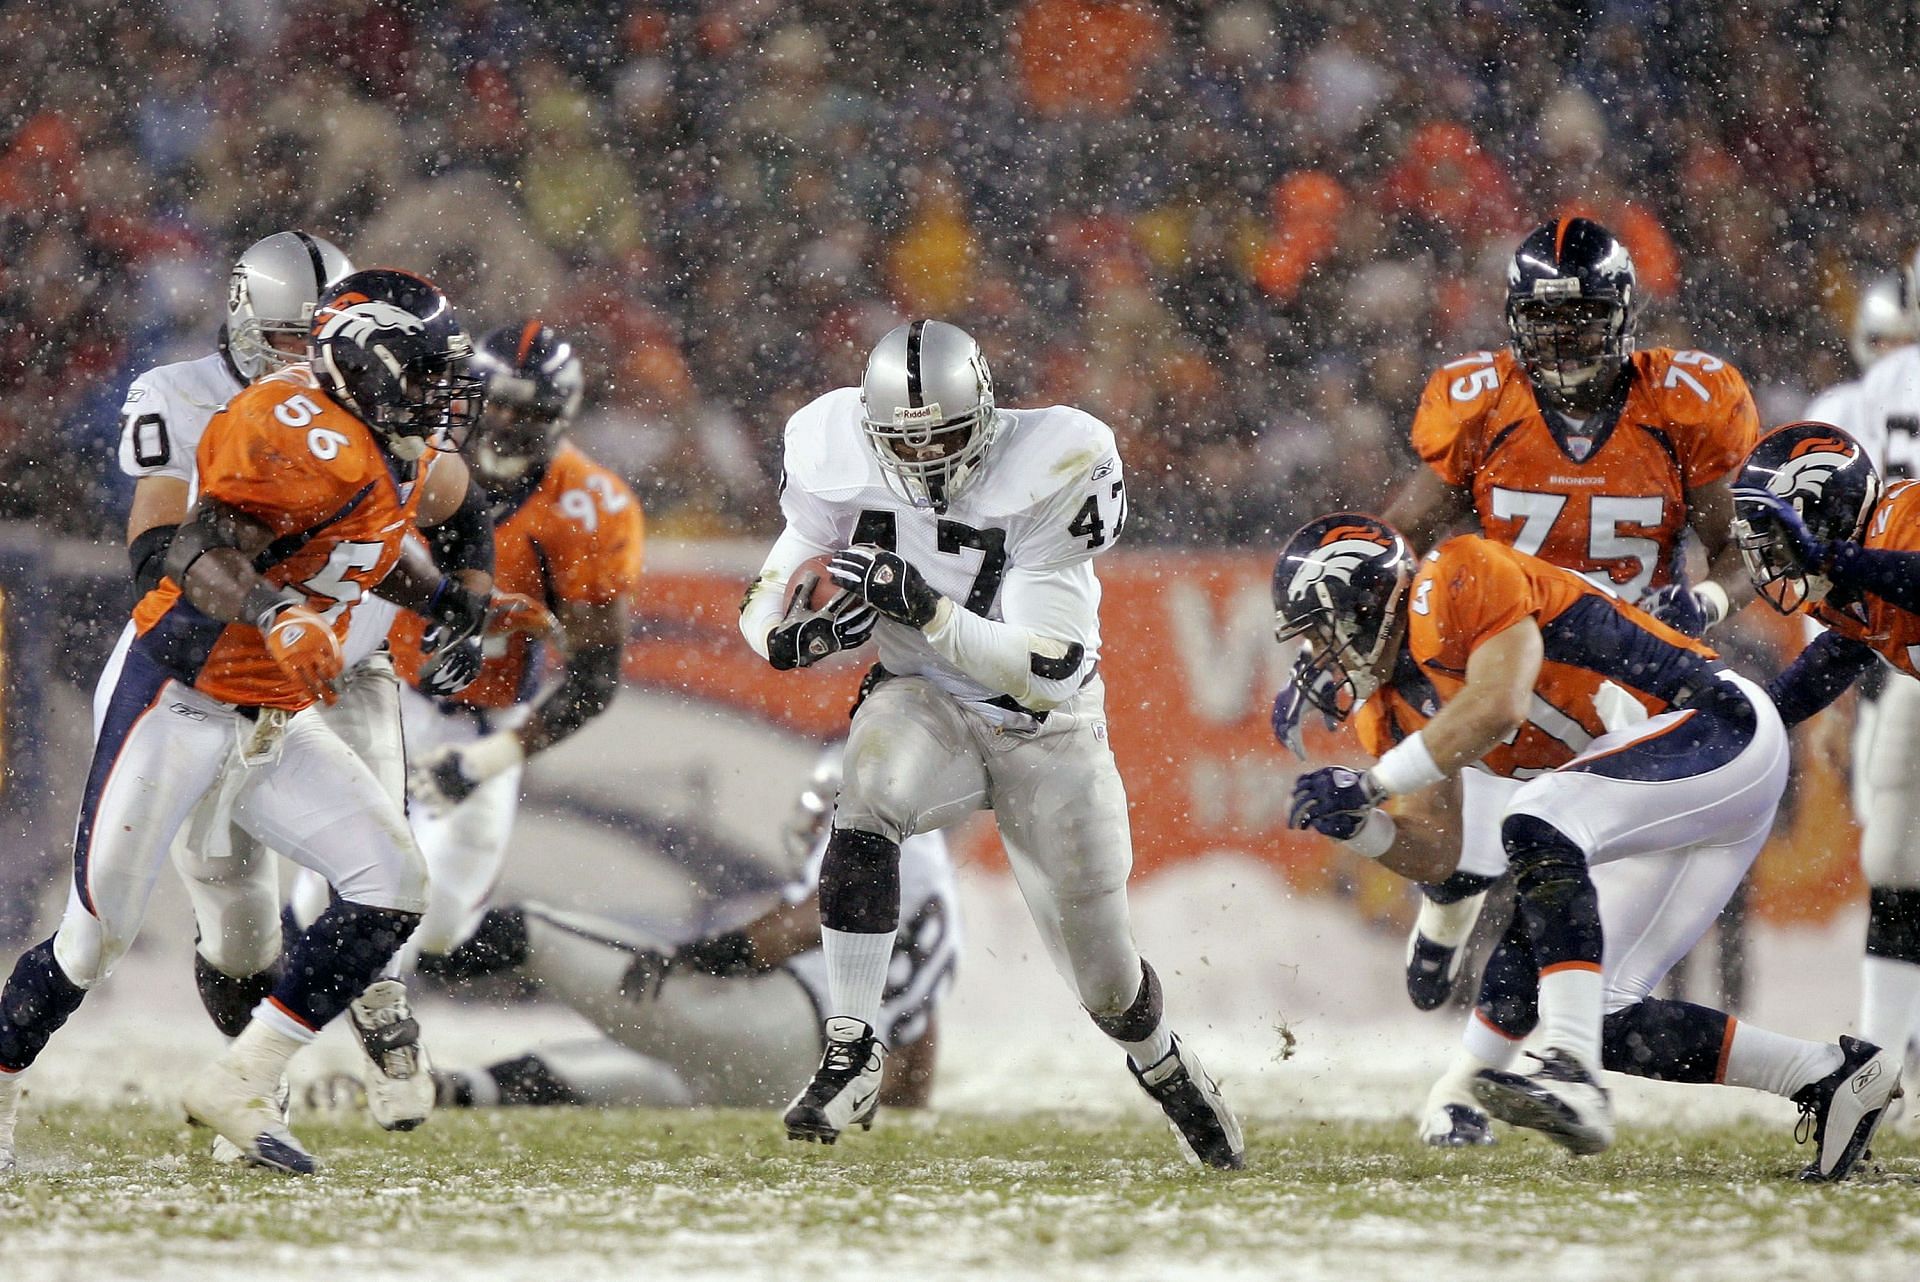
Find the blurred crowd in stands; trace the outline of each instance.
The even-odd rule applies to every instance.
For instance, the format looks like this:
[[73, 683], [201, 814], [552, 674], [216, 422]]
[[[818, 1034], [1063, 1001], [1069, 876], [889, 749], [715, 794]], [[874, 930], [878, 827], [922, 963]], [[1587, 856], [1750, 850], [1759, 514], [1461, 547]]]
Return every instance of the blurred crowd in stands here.
[[23, 90], [0, 115], [0, 512], [87, 534], [116, 534], [126, 490], [111, 460], [119, 399], [139, 368], [212, 350], [230, 259], [256, 237], [295, 225], [332, 237], [361, 265], [409, 266], [444, 285], [475, 332], [536, 311], [585, 348], [592, 391], [578, 433], [590, 450], [633, 479], [660, 534], [765, 534], [775, 528], [780, 424], [808, 398], [856, 380], [867, 345], [905, 313], [938, 315], [971, 328], [986, 346], [1004, 404], [1077, 403], [1115, 425], [1132, 475], [1133, 536], [1174, 543], [1270, 542], [1316, 509], [1376, 502], [1407, 465], [1404, 434], [1425, 375], [1438, 360], [1503, 342], [1503, 265], [1527, 227], [1567, 211], [1598, 216], [1630, 244], [1643, 286], [1642, 342], [1706, 346], [1744, 368], [1771, 423], [1793, 415], [1808, 392], [1848, 374], [1843, 337], [1856, 290], [1896, 265], [1917, 235], [1913, 49], [1844, 20], [1861, 7], [1806, 2], [1422, 0], [894, 0], [538, 0], [13, 0], [0, 46], [0, 81]]

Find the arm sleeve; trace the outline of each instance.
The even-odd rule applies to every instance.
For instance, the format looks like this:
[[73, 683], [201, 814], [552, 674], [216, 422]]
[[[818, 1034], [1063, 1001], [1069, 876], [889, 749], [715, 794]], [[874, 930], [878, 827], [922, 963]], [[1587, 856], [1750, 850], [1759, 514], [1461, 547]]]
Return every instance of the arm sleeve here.
[[763, 659], [768, 658], [767, 635], [782, 617], [786, 586], [794, 573], [803, 563], [815, 556], [827, 554], [835, 550], [816, 541], [789, 524], [776, 541], [742, 602], [739, 625], [743, 636], [752, 649]]
[[996, 621], [969, 612], [945, 599], [924, 634], [935, 650], [961, 670], [988, 687], [1006, 693], [1031, 711], [1046, 712], [1066, 701], [1080, 688], [1089, 659], [1087, 649], [1097, 633], [1099, 586], [1089, 560], [1050, 570], [1015, 569], [1009, 573], [1002, 587], [1002, 620]]
[[1765, 688], [1787, 726], [1795, 726], [1828, 706], [1874, 665], [1876, 657], [1872, 649], [1863, 643], [1831, 632], [1825, 632], [1808, 645], [1790, 665], [1766, 684]]
[[1684, 386], [1667, 391], [1673, 405], [1692, 411], [1707, 410], [1695, 432], [1690, 435], [1683, 464], [1684, 480], [1689, 491], [1734, 474], [1758, 440], [1759, 426], [1757, 407], [1745, 379], [1731, 363], [1723, 363], [1710, 371], [1705, 363], [1689, 366], [1669, 365], [1668, 369], [1680, 369], [1708, 391], [1708, 406], [1701, 407], [1693, 390]]
[[1869, 593], [1902, 610], [1920, 615], [1920, 552], [1868, 548], [1848, 540], [1832, 544], [1831, 562], [1827, 574], [1834, 584]]
[[[1431, 376], [1416, 411], [1410, 434], [1412, 448], [1448, 485], [1463, 486], [1471, 481], [1475, 466], [1473, 417], [1454, 402], [1451, 386], [1461, 372], [1443, 367]], [[1480, 401], [1489, 398], [1482, 392], [1469, 399], [1468, 404], [1477, 409]], [[1460, 386], [1470, 392], [1475, 390], [1470, 378]], [[1496, 369], [1491, 361], [1483, 369]]]

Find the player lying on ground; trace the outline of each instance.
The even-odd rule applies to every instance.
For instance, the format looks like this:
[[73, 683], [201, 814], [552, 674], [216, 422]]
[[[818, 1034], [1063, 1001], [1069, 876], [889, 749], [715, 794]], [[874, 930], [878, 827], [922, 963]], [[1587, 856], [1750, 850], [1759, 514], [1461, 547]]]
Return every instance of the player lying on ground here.
[[[879, 658], [855, 712], [820, 882], [822, 936], [830, 989], [824, 1058], [785, 1116], [790, 1138], [832, 1140], [849, 1125], [872, 1123], [887, 1053], [876, 1027], [900, 914], [899, 843], [990, 807], [1012, 867], [1052, 959], [1098, 1027], [1126, 1050], [1129, 1070], [1163, 1110], [1189, 1156], [1222, 1168], [1242, 1165], [1241, 1130], [1197, 1056], [1167, 1026], [1158, 977], [1135, 950], [1125, 895], [1132, 857], [1125, 792], [1107, 738], [1094, 558], [1118, 540], [1126, 511], [1120, 461], [1108, 426], [1073, 408], [1000, 410], [980, 348], [959, 328], [919, 319], [888, 332], [870, 355], [861, 387], [834, 390], [797, 412], [786, 425], [781, 507], [787, 523], [742, 606], [741, 631], [754, 650], [785, 671], [876, 638]], [[869, 608], [846, 610], [786, 595], [808, 560], [825, 557], [833, 583]]]
[[[1769, 687], [1787, 724], [1794, 725], [1821, 710], [1884, 661], [1894, 668], [1881, 717], [1903, 717], [1920, 659], [1920, 482], [1900, 481], [1881, 492], [1880, 478], [1866, 450], [1851, 435], [1825, 423], [1803, 422], [1779, 428], [1748, 456], [1735, 491], [1737, 538], [1757, 592], [1782, 613], [1803, 612], [1826, 628]], [[1888, 862], [1872, 858], [1863, 836], [1863, 864], [1872, 870], [1871, 906], [1865, 944], [1867, 981], [1860, 1032], [1887, 1036], [1889, 1049], [1903, 1054], [1915, 1032], [1915, 992], [1907, 977], [1920, 971], [1920, 890], [1888, 883]], [[1875, 740], [1876, 751], [1898, 753], [1894, 760], [1862, 759], [1857, 768], [1902, 779], [1911, 773], [1913, 745], [1902, 735], [1882, 733]], [[1886, 822], [1906, 815], [1913, 799], [1901, 796], [1899, 805], [1868, 826], [1867, 834], [1887, 837]], [[1910, 821], [1896, 830], [1909, 848], [1916, 838]]]
[[[1395, 824], [1380, 803], [1433, 788], [1466, 767], [1524, 779], [1503, 814], [1501, 832], [1516, 878], [1514, 967], [1490, 971], [1468, 1049], [1479, 1057], [1472, 1094], [1495, 1118], [1543, 1131], [1577, 1155], [1603, 1151], [1614, 1138], [1610, 1102], [1596, 1079], [1602, 1066], [1678, 1082], [1728, 1081], [1793, 1097], [1812, 1118], [1818, 1149], [1811, 1178], [1845, 1178], [1897, 1090], [1898, 1059], [1851, 1039], [1832, 1047], [1760, 1031], [1702, 1006], [1650, 999], [1651, 989], [1715, 918], [1768, 836], [1787, 775], [1787, 740], [1772, 703], [1758, 686], [1721, 666], [1713, 651], [1570, 572], [1474, 535], [1449, 539], [1417, 565], [1400, 535], [1372, 517], [1338, 513], [1309, 523], [1290, 541], [1275, 570], [1274, 597], [1282, 637], [1306, 635], [1334, 687], [1360, 704], [1359, 737], [1380, 759], [1366, 772], [1329, 766], [1298, 778], [1290, 818], [1416, 877], [1445, 869], [1395, 857]], [[1528, 1074], [1509, 1069], [1520, 1041], [1538, 1025], [1542, 1045]]]
[[[445, 954], [477, 930], [500, 874], [512, 830], [525, 760], [570, 737], [610, 705], [616, 693], [642, 555], [643, 521], [639, 504], [625, 483], [565, 439], [584, 397], [584, 373], [572, 344], [536, 319], [497, 328], [482, 338], [470, 366], [484, 389], [484, 409], [463, 451], [493, 532], [495, 586], [515, 600], [537, 602], [540, 622], [512, 623], [513, 635], [468, 639], [478, 677], [455, 693], [435, 688], [433, 653], [420, 622], [405, 616], [392, 629], [394, 661], [405, 682], [400, 699], [409, 757], [410, 822], [429, 870], [429, 906], [418, 928], [389, 969], [395, 976], [407, 976], [422, 953]], [[324, 886], [304, 875], [295, 898], [296, 919], [304, 921], [324, 907]], [[543, 683], [546, 648], [539, 643], [558, 620], [559, 676]], [[383, 1085], [377, 1075], [367, 1081], [370, 1096]]]
[[[1623, 242], [1586, 218], [1560, 218], [1527, 234], [1508, 265], [1506, 298], [1509, 350], [1473, 353], [1445, 364], [1429, 380], [1411, 427], [1411, 444], [1426, 464], [1390, 500], [1384, 519], [1423, 549], [1463, 527], [1582, 574], [1695, 637], [1724, 617], [1747, 589], [1730, 537], [1729, 478], [1756, 438], [1758, 416], [1745, 380], [1731, 364], [1706, 352], [1636, 347], [1638, 300], [1634, 264]], [[1443, 882], [1424, 886], [1420, 913], [1408, 940], [1407, 986], [1415, 1006], [1430, 1010], [1446, 1002], [1488, 889], [1508, 869], [1500, 834], [1501, 815], [1519, 782], [1476, 771], [1463, 773], [1458, 782], [1463, 844], [1457, 870]], [[1683, 537], [1691, 530], [1709, 556], [1709, 578], [1695, 587], [1683, 582]]]
[[[529, 978], [591, 1020], [611, 1039], [556, 1044], [477, 1070], [438, 1074], [443, 1105], [552, 1104], [767, 1107], [781, 1103], [824, 1053], [820, 1015], [830, 1001], [825, 960], [821, 953], [818, 882], [833, 801], [840, 787], [842, 744], [828, 750], [796, 805], [789, 853], [804, 869], [780, 903], [741, 927], [675, 947], [649, 931], [583, 914], [558, 913], [533, 905], [491, 912], [473, 938], [440, 962], [426, 957], [422, 967], [459, 977], [510, 970]], [[937, 1011], [954, 975], [960, 942], [957, 898], [943, 834], [930, 831], [901, 842], [901, 911], [877, 1028], [892, 1057], [880, 1094], [887, 1106], [923, 1106], [931, 1093], [937, 1037]]]
[[164, 579], [134, 610], [135, 636], [109, 660], [119, 670], [97, 712], [96, 743], [75, 835], [73, 884], [59, 932], [20, 957], [0, 999], [0, 1164], [10, 1164], [20, 1074], [131, 944], [174, 836], [214, 787], [229, 788], [231, 817], [255, 838], [326, 877], [335, 895], [326, 912], [293, 943], [284, 972], [223, 1056], [184, 1085], [185, 1110], [262, 1165], [308, 1174], [318, 1165], [291, 1134], [274, 1102], [287, 1061], [366, 987], [413, 929], [426, 902], [425, 869], [397, 803], [312, 707], [331, 698], [354, 605], [376, 584], [458, 636], [483, 626], [488, 601], [446, 578], [387, 581], [415, 524], [443, 521], [465, 498], [465, 468], [430, 445], [453, 427], [475, 392], [460, 370], [470, 349], [444, 294], [406, 272], [355, 272], [329, 288], [311, 322], [312, 365], [284, 369], [244, 389], [208, 425], [198, 453], [199, 500], [165, 554]]

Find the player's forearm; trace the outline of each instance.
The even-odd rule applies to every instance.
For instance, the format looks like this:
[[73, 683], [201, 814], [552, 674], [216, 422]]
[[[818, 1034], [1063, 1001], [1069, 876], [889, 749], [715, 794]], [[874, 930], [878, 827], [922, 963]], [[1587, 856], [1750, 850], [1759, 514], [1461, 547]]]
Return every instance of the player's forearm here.
[[799, 566], [813, 557], [830, 553], [833, 549], [813, 543], [788, 525], [770, 550], [761, 570], [749, 588], [742, 602], [739, 626], [744, 639], [762, 659], [768, 658], [767, 635], [781, 620], [786, 586]]
[[1868, 548], [1846, 539], [1829, 546], [1826, 574], [1836, 586], [1871, 594], [1902, 610], [1920, 615], [1920, 553]]
[[942, 598], [933, 620], [923, 631], [935, 651], [963, 672], [989, 688], [1008, 695], [1033, 712], [1048, 712], [1076, 693], [1085, 650], [1078, 642], [1066, 642], [1034, 632], [1021, 625], [993, 620], [971, 613], [949, 598]]
[[212, 501], [198, 507], [178, 528], [164, 556], [163, 571], [179, 585], [186, 601], [209, 617], [226, 622], [248, 622], [264, 628], [281, 606], [305, 601], [296, 591], [276, 588], [254, 568], [251, 556], [271, 540], [270, 530], [243, 514]]
[[491, 573], [481, 570], [464, 568], [445, 573], [420, 538], [410, 537], [403, 540], [399, 560], [375, 590], [375, 595], [418, 614], [428, 615], [438, 590], [450, 577], [459, 588], [475, 595], [483, 596], [492, 590]]
[[1790, 727], [1811, 717], [1828, 706], [1854, 684], [1877, 661], [1874, 652], [1863, 643], [1827, 631], [1811, 642], [1789, 666], [1766, 684], [1766, 692], [1777, 708], [1784, 723]]
[[444, 520], [424, 530], [434, 561], [448, 571], [470, 570], [486, 574], [490, 583], [495, 563], [494, 532], [488, 499], [479, 485], [469, 485], [461, 504]]
[[568, 655], [562, 679], [540, 698], [527, 722], [513, 733], [525, 758], [531, 757], [574, 734], [611, 705], [619, 686], [621, 652], [618, 646], [584, 646]]

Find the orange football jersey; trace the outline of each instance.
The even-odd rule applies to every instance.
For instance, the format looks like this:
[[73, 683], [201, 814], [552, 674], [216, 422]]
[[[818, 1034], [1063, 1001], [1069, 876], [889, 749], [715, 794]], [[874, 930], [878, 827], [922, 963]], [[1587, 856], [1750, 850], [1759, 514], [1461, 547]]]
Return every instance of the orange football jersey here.
[[[1862, 594], [1860, 600], [1839, 608], [1824, 600], [1811, 610], [1813, 617], [1841, 636], [1862, 642], [1907, 674], [1920, 677], [1920, 616], [1898, 607], [1875, 595]], [[1920, 552], [1920, 481], [1907, 480], [1890, 487], [1875, 510], [1861, 542], [1870, 549], [1907, 553]]]
[[1496, 746], [1481, 761], [1494, 774], [1523, 779], [1564, 765], [1607, 730], [1593, 702], [1603, 683], [1612, 681], [1653, 715], [1670, 710], [1672, 698], [1700, 673], [1700, 662], [1716, 659], [1713, 649], [1676, 631], [1578, 575], [1488, 539], [1469, 535], [1450, 539], [1427, 556], [1410, 587], [1405, 651], [1389, 682], [1361, 707], [1355, 723], [1363, 746], [1376, 757], [1426, 724], [1464, 685], [1468, 658], [1482, 642], [1531, 616], [1541, 629], [1545, 658], [1536, 682], [1530, 718], [1510, 741]]
[[[643, 556], [644, 522], [639, 503], [625, 482], [570, 444], [562, 442], [538, 484], [507, 515], [495, 512], [495, 584], [499, 590], [527, 594], [555, 611], [566, 604], [605, 605], [632, 591], [637, 584]], [[489, 643], [488, 657], [479, 677], [453, 699], [477, 707], [506, 708], [531, 696], [539, 675], [533, 663], [535, 644], [523, 635]], [[425, 623], [417, 616], [402, 613], [389, 636], [397, 667], [405, 679], [415, 683], [424, 660], [421, 644]]]
[[[196, 451], [200, 495], [222, 501], [269, 527], [275, 538], [254, 559], [254, 565], [274, 586], [293, 586], [344, 641], [353, 606], [393, 569], [413, 520], [427, 471], [438, 456], [429, 451], [411, 478], [398, 480], [376, 438], [360, 420], [327, 397], [307, 367], [298, 366], [261, 379], [235, 395], [210, 421]], [[222, 623], [197, 610], [169, 577], [140, 601], [133, 614], [140, 644], [183, 680], [216, 699], [239, 705], [298, 710], [314, 700], [268, 653], [261, 632], [250, 623]]]
[[1594, 435], [1555, 436], [1524, 370], [1510, 351], [1480, 352], [1442, 366], [1428, 382], [1411, 428], [1413, 448], [1449, 485], [1469, 488], [1485, 536], [1593, 578], [1634, 601], [1672, 580], [1679, 542], [1687, 523], [1687, 492], [1723, 478], [1737, 468], [1757, 439], [1758, 415], [1746, 383], [1734, 366], [1704, 352], [1659, 348], [1632, 354], [1624, 402], [1610, 427], [1590, 419]]

